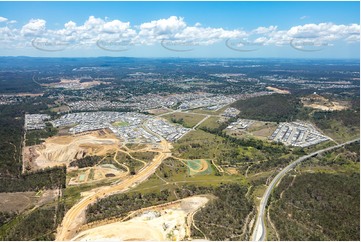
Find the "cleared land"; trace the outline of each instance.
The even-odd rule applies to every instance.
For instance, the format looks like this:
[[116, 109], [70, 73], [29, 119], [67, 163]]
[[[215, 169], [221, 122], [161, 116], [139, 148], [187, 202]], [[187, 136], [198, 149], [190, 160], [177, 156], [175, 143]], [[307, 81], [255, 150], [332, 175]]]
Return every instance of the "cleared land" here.
[[267, 86], [266, 89], [273, 91], [276, 93], [281, 94], [289, 94], [291, 93], [287, 90], [281, 89], [275, 87]]
[[168, 240], [181, 240], [190, 235], [188, 231], [193, 219], [186, 219], [190, 213], [193, 213], [206, 204], [209, 200], [207, 197], [195, 196], [176, 201], [166, 205], [161, 205], [138, 210], [131, 213], [131, 219], [125, 222], [116, 222], [90, 229], [82, 232], [72, 240], [97, 240], [106, 238], [106, 239], [129, 240], [155, 240], [159, 241]]
[[227, 134], [240, 138], [246, 138], [253, 137], [258, 139], [267, 140], [269, 136], [271, 136], [278, 126], [277, 123], [273, 122], [254, 121], [253, 123], [246, 128], [242, 129], [226, 129]]
[[308, 107], [324, 111], [337, 111], [344, 110], [349, 108], [349, 103], [345, 101], [332, 101], [322, 96], [315, 94], [314, 94], [301, 98], [302, 104], [306, 107]]
[[120, 145], [120, 142], [114, 134], [104, 132], [101, 134], [97, 131], [87, 133], [75, 136], [68, 135], [64, 136], [57, 136], [46, 139], [43, 144], [34, 146], [26, 147], [23, 154], [24, 166], [31, 170], [35, 170], [48, 167], [58, 166], [64, 164], [68, 165], [72, 161], [90, 155], [104, 156], [108, 153], [114, 153]]
[[35, 205], [40, 206], [47, 203], [55, 200], [59, 194], [59, 190], [42, 190], [38, 192], [24, 192], [4, 193], [0, 193], [0, 211], [10, 212], [8, 211], [17, 212], [21, 212]]
[[79, 226], [84, 222], [85, 218], [85, 211], [87, 207], [97, 201], [97, 200], [115, 193], [123, 192], [127, 190], [131, 187], [136, 185], [144, 181], [153, 174], [162, 161], [170, 156], [171, 144], [163, 140], [160, 144], [160, 148], [159, 153], [150, 164], [146, 166], [142, 169], [135, 175], [126, 180], [120, 182], [110, 186], [106, 186], [99, 189], [94, 192], [89, 194], [71, 208], [66, 214], [63, 220], [62, 224], [59, 228], [57, 235], [57, 240], [67, 240], [74, 237]]

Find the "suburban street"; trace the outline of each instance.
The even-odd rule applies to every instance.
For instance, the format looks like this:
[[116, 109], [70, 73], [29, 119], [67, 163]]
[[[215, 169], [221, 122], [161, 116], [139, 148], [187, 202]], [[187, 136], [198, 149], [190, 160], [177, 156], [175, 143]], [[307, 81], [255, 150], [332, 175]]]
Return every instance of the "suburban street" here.
[[353, 140], [317, 151], [299, 158], [291, 163], [282, 170], [277, 174], [269, 185], [262, 198], [259, 207], [259, 211], [256, 222], [251, 238], [252, 241], [264, 241], [266, 237], [266, 228], [264, 219], [265, 215], [266, 206], [271, 193], [274, 188], [287, 173], [294, 168], [301, 162], [319, 154], [325, 152], [329, 151], [360, 140], [359, 138]]

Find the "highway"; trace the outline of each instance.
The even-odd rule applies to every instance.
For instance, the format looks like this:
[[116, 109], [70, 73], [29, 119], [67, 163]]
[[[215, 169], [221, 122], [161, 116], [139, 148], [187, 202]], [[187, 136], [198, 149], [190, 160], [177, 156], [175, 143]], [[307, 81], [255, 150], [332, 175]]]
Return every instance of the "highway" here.
[[261, 200], [260, 204], [257, 218], [251, 238], [252, 241], [264, 241], [266, 236], [266, 230], [264, 218], [265, 218], [265, 212], [267, 203], [271, 193], [274, 188], [285, 175], [297, 165], [301, 162], [319, 154], [325, 152], [329, 151], [360, 140], [359, 138], [340, 144], [317, 151], [299, 158], [291, 163], [278, 173], [274, 178], [267, 188]]

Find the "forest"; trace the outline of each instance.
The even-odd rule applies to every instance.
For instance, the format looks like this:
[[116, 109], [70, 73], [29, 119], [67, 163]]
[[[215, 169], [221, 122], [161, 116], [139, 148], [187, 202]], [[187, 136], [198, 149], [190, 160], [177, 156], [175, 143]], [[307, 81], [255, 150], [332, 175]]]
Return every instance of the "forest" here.
[[95, 165], [99, 163], [102, 158], [103, 157], [97, 156], [87, 156], [83, 158], [81, 158], [71, 162], [70, 165], [71, 166], [73, 167], [77, 166], [79, 168], [89, 167], [93, 167]]
[[26, 173], [22, 174], [17, 178], [6, 178], [0, 177], [0, 192], [15, 192], [34, 191], [38, 191], [42, 189], [46, 189], [65, 188], [66, 184], [66, 166], [60, 167], [48, 168], [32, 173]]
[[155, 205], [161, 204], [169, 201], [170, 194], [168, 190], [162, 190], [158, 193], [148, 193], [142, 194], [138, 192], [127, 194], [119, 194], [115, 195], [102, 199], [98, 201], [94, 204], [89, 206], [86, 213], [86, 218], [87, 222], [91, 222], [108, 218], [115, 217], [124, 217], [128, 212]]
[[271, 95], [261, 96], [252, 98], [245, 100], [239, 100], [233, 103], [231, 106], [240, 110], [239, 116], [242, 118], [253, 119], [265, 121], [281, 122], [290, 121], [295, 121], [299, 111], [302, 106], [300, 100], [292, 95], [273, 94]]
[[354, 173], [351, 175], [316, 172], [318, 173], [307, 173], [299, 175], [295, 178], [291, 176], [286, 177], [277, 188], [272, 196], [272, 202], [270, 206], [270, 215], [272, 220], [275, 225], [281, 240], [314, 240], [343, 241], [351, 240], [360, 241], [360, 225], [359, 221], [360, 207], [360, 192], [359, 173]]
[[58, 203], [60, 204], [49, 206], [44, 206], [20, 215], [2, 227], [0, 227], [0, 240], [21, 241], [27, 240], [30, 241], [38, 240], [47, 241], [51, 241], [55, 239], [56, 230], [64, 215], [64, 207], [62, 203]]
[[[232, 240], [248, 240], [245, 233], [243, 231], [245, 225], [246, 217], [253, 211], [253, 203], [245, 197], [246, 195], [248, 187], [237, 184], [226, 184], [215, 188], [211, 187], [198, 187], [190, 185], [178, 190], [182, 197], [210, 193], [217, 197], [206, 205], [206, 206], [196, 213], [194, 217], [195, 225], [206, 235], [207, 239], [219, 241]], [[192, 226], [192, 236], [203, 239], [205, 238]]]

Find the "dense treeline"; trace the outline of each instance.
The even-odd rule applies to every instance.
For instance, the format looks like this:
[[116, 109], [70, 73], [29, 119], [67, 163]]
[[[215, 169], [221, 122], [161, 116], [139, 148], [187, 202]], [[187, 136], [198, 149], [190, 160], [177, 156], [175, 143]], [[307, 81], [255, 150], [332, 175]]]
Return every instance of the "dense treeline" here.
[[22, 144], [21, 146], [23, 125], [24, 120], [22, 118], [18, 119], [14, 119], [9, 117], [2, 117], [0, 114], [0, 155], [0, 177], [16, 177], [21, 171], [22, 164], [21, 163], [21, 152]]
[[[241, 236], [247, 215], [253, 210], [253, 203], [246, 198], [247, 186], [242, 186], [238, 184], [226, 184], [215, 188], [211, 187], [206, 187], [186, 186], [179, 190], [178, 191], [181, 197], [185, 197], [200, 194], [210, 193], [214, 194], [217, 198], [209, 202], [206, 206], [196, 213], [194, 217], [195, 225], [205, 234], [208, 239], [221, 241], [228, 240], [247, 240], [247, 238]], [[193, 227], [192, 232], [193, 236], [200, 236], [198, 231]]]
[[6, 223], [16, 216], [16, 213], [14, 212], [4, 212], [0, 211], [0, 227], [4, 224]]
[[102, 158], [103, 157], [97, 156], [86, 156], [86, 157], [79, 159], [76, 160], [71, 162], [70, 165], [70, 166], [74, 167], [76, 166], [80, 168], [88, 167], [92, 167], [97, 164], [99, 163]]
[[129, 194], [120, 194], [111, 196], [100, 200], [96, 203], [88, 207], [86, 215], [87, 222], [91, 222], [108, 218], [113, 217], [120, 217], [125, 216], [128, 212], [142, 208], [163, 203], [169, 201], [170, 196], [170, 192], [167, 190], [163, 190], [158, 193], [150, 193], [142, 194], [137, 192]]
[[58, 130], [49, 123], [46, 123], [46, 125], [45, 129], [41, 130], [35, 130], [27, 131], [26, 136], [26, 146], [28, 146], [40, 144], [44, 141], [42, 140], [55, 135], [58, 133]]
[[343, 125], [347, 127], [354, 128], [354, 132], [360, 125], [360, 114], [359, 110], [355, 110], [351, 109], [352, 110], [347, 110], [328, 112], [327, 111], [321, 112], [315, 112], [313, 116], [314, 121], [318, 127], [324, 130], [324, 129], [328, 129], [332, 128], [331, 126], [331, 122], [335, 120], [339, 121]]
[[302, 106], [300, 100], [293, 96], [289, 95], [275, 94], [270, 95], [251, 98], [246, 100], [239, 100], [232, 104], [231, 106], [240, 110], [239, 116], [243, 118], [253, 119], [267, 121], [280, 122], [287, 121], [291, 121], [295, 120], [297, 115], [299, 111]]
[[61, 203], [57, 206], [45, 207], [38, 208], [28, 214], [20, 215], [9, 223], [12, 223], [10, 227], [0, 233], [0, 239], [3, 240], [27, 241], [41, 240], [50, 241], [55, 239], [55, 235], [58, 224], [61, 222], [64, 214], [64, 207]]
[[360, 178], [359, 173], [354, 173], [350, 175], [343, 174], [319, 173], [307, 173], [305, 174], [297, 175], [293, 183], [292, 182], [293, 178], [290, 176], [282, 181], [275, 191], [271, 198], [273, 202], [270, 207], [270, 212], [271, 218], [276, 227], [281, 240], [349, 240], [360, 241], [360, 225], [359, 221], [360, 207]]
[[0, 174], [0, 178], [8, 177], [12, 178], [20, 176], [22, 165], [21, 155], [22, 153], [22, 144], [24, 132], [24, 120], [25, 112], [34, 113], [38, 113], [48, 109], [46, 104], [46, 100], [44, 103], [44, 98], [36, 97], [38, 98], [26, 99], [21, 103], [14, 105], [0, 105]]
[[66, 182], [66, 167], [64, 166], [62, 167], [49, 168], [33, 173], [27, 173], [23, 174], [18, 178], [4, 178], [0, 177], [0, 192], [14, 192], [33, 191], [37, 191], [41, 189], [46, 189], [65, 188]]

